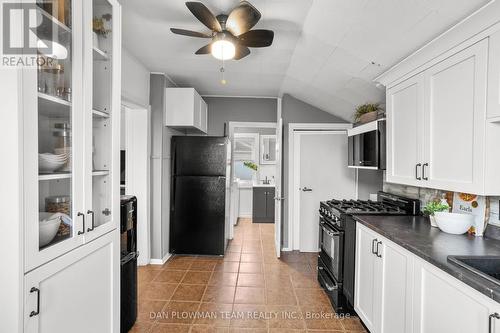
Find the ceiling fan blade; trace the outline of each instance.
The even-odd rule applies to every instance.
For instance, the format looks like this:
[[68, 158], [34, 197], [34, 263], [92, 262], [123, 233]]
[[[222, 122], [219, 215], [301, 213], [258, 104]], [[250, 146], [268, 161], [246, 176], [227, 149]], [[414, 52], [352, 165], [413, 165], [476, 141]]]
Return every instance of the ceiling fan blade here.
[[241, 1], [239, 5], [235, 8], [230, 13], [226, 22], [226, 29], [234, 35], [238, 36], [250, 30], [259, 21], [261, 17], [261, 13], [252, 5], [247, 1]]
[[195, 52], [196, 55], [210, 54], [211, 52], [211, 48], [212, 44], [211, 43], [209, 44], [204, 46]]
[[273, 41], [274, 37], [274, 32], [270, 30], [251, 30], [237, 37], [239, 40], [240, 44], [244, 45], [248, 47], [267, 47], [271, 45]]
[[222, 28], [220, 24], [216, 18], [205, 5], [199, 2], [185, 2], [187, 7], [197, 19], [210, 29], [213, 31], [221, 32]]
[[247, 47], [243, 45], [235, 45], [236, 50], [235, 51], [235, 55], [233, 59], [235, 60], [239, 60], [249, 55], [250, 53], [250, 49]]
[[207, 38], [212, 38], [212, 36], [208, 34], [201, 33], [199, 32], [181, 29], [173, 28], [169, 29], [175, 34], [192, 37]]

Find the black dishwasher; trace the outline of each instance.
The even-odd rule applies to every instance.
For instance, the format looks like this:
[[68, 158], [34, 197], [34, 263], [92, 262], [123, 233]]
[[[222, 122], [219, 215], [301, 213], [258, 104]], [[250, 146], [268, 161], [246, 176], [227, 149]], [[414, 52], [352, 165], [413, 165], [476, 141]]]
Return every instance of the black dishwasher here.
[[120, 236], [121, 256], [120, 260], [121, 268], [121, 319], [120, 332], [126, 333], [131, 329], [135, 322], [137, 317], [137, 259], [138, 255], [137, 248], [137, 199], [135, 196], [121, 195], [121, 217]]

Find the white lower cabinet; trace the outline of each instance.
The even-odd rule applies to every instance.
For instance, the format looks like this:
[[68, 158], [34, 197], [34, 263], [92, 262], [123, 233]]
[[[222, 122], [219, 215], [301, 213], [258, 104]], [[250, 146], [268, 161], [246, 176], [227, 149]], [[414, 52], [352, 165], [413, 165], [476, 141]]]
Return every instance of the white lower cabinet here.
[[376, 265], [377, 258], [374, 253], [375, 245], [377, 241], [376, 234], [366, 228], [358, 227], [356, 237], [356, 246], [355, 289], [355, 309], [358, 315], [370, 331], [375, 332], [375, 298], [375, 291], [377, 282]]
[[371, 333], [500, 333], [500, 304], [482, 294], [433, 265], [423, 260], [365, 226], [357, 224], [355, 288], [355, 311]]
[[119, 241], [117, 232], [111, 232], [48, 263], [26, 274], [24, 282], [25, 291], [24, 322], [24, 333], [87, 333], [91, 332], [110, 333], [119, 331], [119, 294], [120, 290], [119, 281]]
[[500, 332], [500, 319], [491, 318], [491, 331], [489, 327], [490, 314], [499, 313], [500, 304], [493, 301], [432, 265], [415, 257], [414, 312], [414, 333], [464, 333], [475, 332], [496, 333]]
[[355, 298], [355, 310], [368, 328], [373, 333], [378, 332], [395, 333], [408, 332], [411, 326], [411, 288], [412, 266], [411, 254], [401, 248], [390, 243], [376, 233], [358, 224], [357, 231]]

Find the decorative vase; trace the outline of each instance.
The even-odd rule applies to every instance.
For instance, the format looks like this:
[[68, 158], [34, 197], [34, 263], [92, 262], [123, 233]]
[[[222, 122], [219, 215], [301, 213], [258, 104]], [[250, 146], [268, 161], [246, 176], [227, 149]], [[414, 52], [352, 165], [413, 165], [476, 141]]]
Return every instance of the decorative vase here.
[[437, 222], [436, 224], [436, 219], [434, 215], [430, 215], [429, 217], [430, 219], [430, 223], [432, 227], [438, 227]]
[[93, 32], [93, 47], [97, 49], [99, 49], [99, 38], [97, 33], [95, 32]]
[[366, 113], [360, 116], [358, 123], [362, 124], [377, 120], [378, 118], [378, 111], [374, 111], [372, 112]]

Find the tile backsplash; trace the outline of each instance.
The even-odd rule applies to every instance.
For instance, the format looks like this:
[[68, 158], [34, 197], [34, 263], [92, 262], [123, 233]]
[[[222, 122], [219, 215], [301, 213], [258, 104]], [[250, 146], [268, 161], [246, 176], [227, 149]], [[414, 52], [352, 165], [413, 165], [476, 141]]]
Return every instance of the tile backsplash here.
[[[388, 183], [384, 182], [383, 189], [386, 192], [411, 198], [415, 199], [419, 199], [421, 202], [421, 207], [423, 207], [430, 201], [442, 198], [443, 194], [447, 194], [447, 191], [437, 190], [433, 189], [410, 186]], [[500, 227], [499, 204], [500, 197], [489, 197], [490, 201], [490, 211], [489, 222]]]

